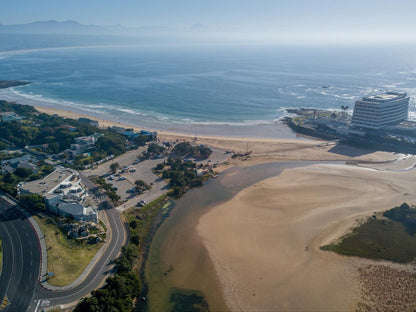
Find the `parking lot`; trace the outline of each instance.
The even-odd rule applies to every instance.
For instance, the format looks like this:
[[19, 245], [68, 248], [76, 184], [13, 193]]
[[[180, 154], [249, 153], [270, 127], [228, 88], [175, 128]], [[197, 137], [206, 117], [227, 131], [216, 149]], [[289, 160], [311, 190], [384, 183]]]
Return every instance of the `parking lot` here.
[[[165, 161], [165, 158], [153, 159], [137, 162], [137, 159], [147, 147], [140, 147], [139, 149], [128, 152], [108, 162], [104, 163], [93, 169], [86, 170], [82, 173], [89, 175], [105, 176], [105, 180], [114, 187], [121, 200], [127, 202], [116, 208], [122, 211], [131, 207], [136, 206], [138, 202], [143, 200], [148, 203], [166, 193], [168, 189], [167, 183], [153, 173], [152, 170], [158, 163]], [[212, 164], [224, 162], [229, 156], [224, 151], [213, 149], [213, 151], [209, 159], [198, 161], [195, 162], [206, 164], [210, 160]], [[139, 196], [133, 189], [137, 180], [142, 180], [148, 184], [153, 184], [151, 190], [147, 191]], [[110, 165], [113, 163], [118, 163], [120, 168], [116, 174], [111, 175]]]
[[[157, 164], [163, 162], [165, 159], [149, 159], [151, 160], [146, 160], [135, 165], [129, 165], [130, 168], [123, 173], [115, 174], [113, 179], [110, 175], [106, 177], [106, 182], [113, 185], [113, 187], [117, 188], [116, 192], [121, 198], [121, 200], [130, 200], [134, 198], [136, 201], [143, 200], [148, 202], [155, 199], [163, 194], [167, 189], [167, 183], [154, 174], [152, 170]], [[132, 190], [135, 186], [135, 181], [142, 180], [148, 184], [153, 184], [151, 190], [145, 192], [144, 194], [138, 195]]]

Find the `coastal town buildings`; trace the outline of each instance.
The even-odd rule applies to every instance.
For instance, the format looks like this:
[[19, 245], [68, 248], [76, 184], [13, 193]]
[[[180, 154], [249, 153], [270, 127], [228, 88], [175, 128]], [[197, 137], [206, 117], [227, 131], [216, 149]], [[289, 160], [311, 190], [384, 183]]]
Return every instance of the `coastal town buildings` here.
[[57, 166], [55, 170], [43, 179], [29, 182], [23, 182], [18, 185], [18, 194], [39, 194], [43, 196], [48, 209], [55, 214], [72, 217], [76, 220], [89, 221], [97, 221], [97, 211], [88, 201], [88, 196], [87, 191], [81, 182], [78, 172], [68, 168]]
[[38, 172], [38, 167], [35, 163], [39, 160], [35, 157], [31, 155], [27, 154], [22, 156], [6, 160], [1, 161], [1, 173], [4, 174], [8, 173], [8, 172], [12, 173], [18, 168], [25, 168], [30, 169], [34, 172]]
[[394, 126], [407, 119], [408, 115], [409, 97], [406, 93], [394, 92], [386, 92], [385, 94], [368, 96], [356, 101], [354, 108], [351, 124], [352, 127], [368, 129], [379, 129], [390, 126]]

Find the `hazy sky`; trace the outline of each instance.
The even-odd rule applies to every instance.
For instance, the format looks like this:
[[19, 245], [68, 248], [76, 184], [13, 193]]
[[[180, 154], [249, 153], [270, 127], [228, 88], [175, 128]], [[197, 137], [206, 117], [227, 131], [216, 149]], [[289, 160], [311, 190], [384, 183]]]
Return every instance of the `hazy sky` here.
[[169, 26], [175, 28], [185, 28], [197, 23], [216, 31], [263, 35], [298, 36], [308, 36], [313, 35], [317, 37], [345, 36], [378, 37], [398, 36], [405, 38], [416, 37], [416, 0], [289, 0], [285, 1], [277, 0], [0, 0], [0, 24], [14, 24], [53, 19], [60, 21], [72, 19], [84, 24], [108, 25], [119, 24], [131, 27], [153, 25]]

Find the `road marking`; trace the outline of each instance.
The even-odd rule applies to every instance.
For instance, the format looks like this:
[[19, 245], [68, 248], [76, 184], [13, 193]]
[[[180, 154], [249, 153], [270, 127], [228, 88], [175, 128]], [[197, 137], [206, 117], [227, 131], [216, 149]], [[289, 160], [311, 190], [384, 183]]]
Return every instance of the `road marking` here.
[[0, 311], [4, 309], [9, 305], [10, 305], [11, 302], [9, 300], [7, 296], [5, 296], [0, 306]]
[[36, 306], [35, 311], [36, 312], [37, 312], [39, 305], [40, 304], [42, 300], [40, 299], [39, 299]]

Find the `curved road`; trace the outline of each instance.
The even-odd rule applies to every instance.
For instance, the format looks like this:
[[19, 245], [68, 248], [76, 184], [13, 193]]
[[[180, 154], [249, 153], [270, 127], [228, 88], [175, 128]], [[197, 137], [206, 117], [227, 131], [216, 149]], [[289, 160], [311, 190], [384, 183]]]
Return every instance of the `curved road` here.
[[5, 312], [40, 311], [42, 308], [70, 303], [78, 300], [99, 286], [111, 267], [112, 263], [117, 257], [126, 238], [125, 228], [120, 219], [118, 211], [113, 208], [106, 211], [112, 233], [110, 242], [103, 254], [80, 285], [69, 290], [61, 291], [48, 291], [40, 285], [38, 280], [40, 267], [40, 250], [37, 237], [30, 224], [17, 207], [0, 198], [0, 236], [3, 242], [4, 255], [2, 273], [0, 277], [0, 306], [6, 295], [10, 304], [0, 311]]
[[0, 237], [2, 238], [3, 256], [3, 266], [0, 278], [0, 305], [6, 296], [11, 303], [3, 311], [26, 311], [28, 307], [33, 300], [34, 295], [34, 291], [38, 286], [38, 279], [40, 267], [40, 252], [37, 237], [33, 231], [29, 222], [17, 208], [0, 198]]

